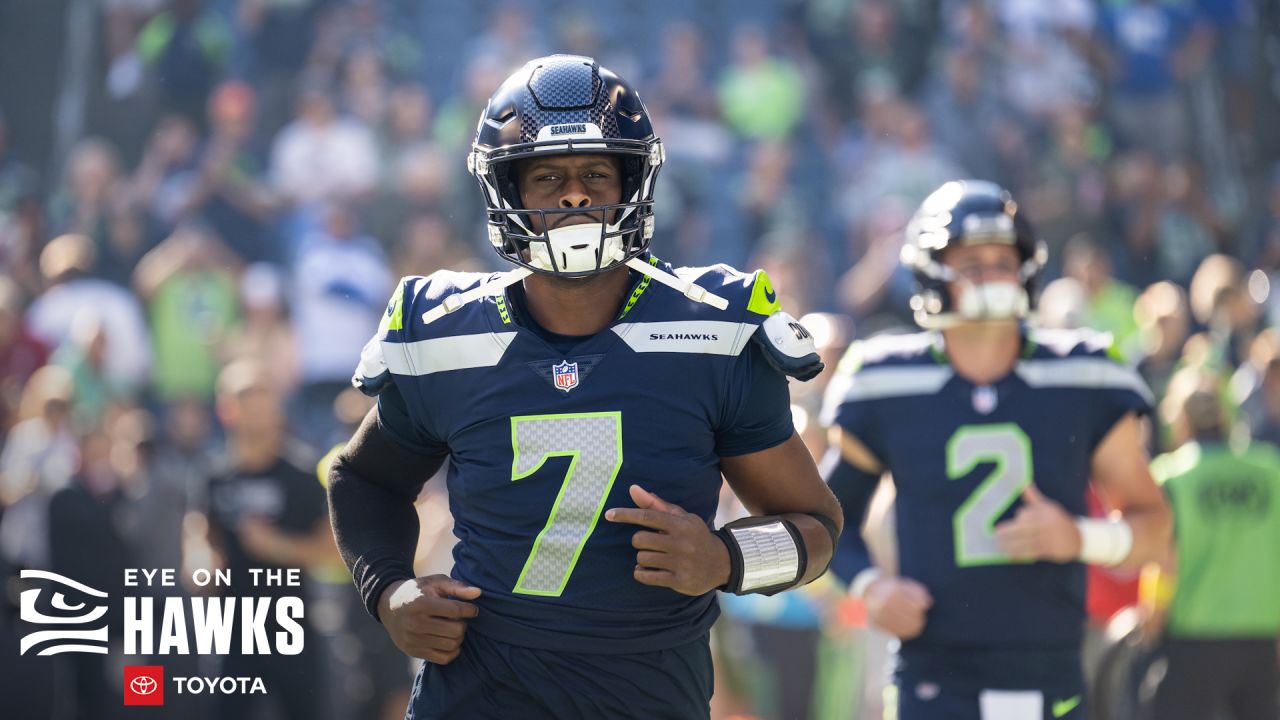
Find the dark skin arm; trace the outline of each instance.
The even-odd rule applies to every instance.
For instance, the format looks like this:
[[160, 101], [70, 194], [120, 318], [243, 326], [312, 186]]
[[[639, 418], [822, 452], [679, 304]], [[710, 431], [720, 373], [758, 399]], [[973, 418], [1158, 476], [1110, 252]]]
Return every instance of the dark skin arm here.
[[[821, 478], [812, 457], [798, 436], [794, 433], [788, 440], [772, 448], [749, 454], [721, 458], [722, 471], [730, 486], [752, 515], [780, 515], [794, 524], [803, 537], [809, 560], [800, 584], [808, 583], [820, 575], [829, 562], [833, 551], [830, 537], [822, 523], [805, 513], [816, 513], [829, 517], [839, 529], [844, 524], [839, 504]], [[669, 588], [693, 597], [714, 590], [727, 582], [730, 574], [729, 552], [703, 520], [637, 486], [630, 491], [637, 508], [614, 508], [605, 515], [608, 520], [639, 525], [644, 528], [633, 535], [633, 546], [637, 548], [636, 580], [644, 584]]]

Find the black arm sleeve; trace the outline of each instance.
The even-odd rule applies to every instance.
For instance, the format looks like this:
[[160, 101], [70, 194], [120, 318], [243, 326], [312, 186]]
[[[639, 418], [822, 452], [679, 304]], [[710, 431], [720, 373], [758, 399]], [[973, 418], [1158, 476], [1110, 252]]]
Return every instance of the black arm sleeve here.
[[[334, 461], [329, 472], [328, 491], [331, 522], [339, 550], [371, 615], [378, 620], [377, 605], [382, 591], [391, 583], [414, 577], [412, 562], [419, 534], [419, 525], [414, 502], [421, 488], [448, 456], [444, 453], [426, 455], [409, 449], [400, 443], [384, 428], [379, 416], [380, 408], [371, 410], [345, 448]], [[395, 413], [395, 406], [385, 409]]]
[[852, 582], [858, 573], [874, 565], [867, 546], [862, 536], [862, 526], [873, 495], [880, 480], [879, 475], [866, 472], [847, 462], [838, 447], [830, 449], [821, 464], [820, 470], [830, 489], [839, 501], [844, 514], [844, 529], [834, 550], [829, 570], [845, 584]]

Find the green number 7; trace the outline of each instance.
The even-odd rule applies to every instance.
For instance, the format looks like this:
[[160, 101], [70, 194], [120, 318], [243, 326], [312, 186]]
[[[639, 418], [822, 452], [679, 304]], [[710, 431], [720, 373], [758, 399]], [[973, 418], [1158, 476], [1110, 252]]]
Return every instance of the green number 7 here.
[[512, 481], [520, 480], [534, 474], [548, 458], [566, 456], [572, 459], [545, 526], [536, 539], [513, 590], [517, 593], [556, 597], [561, 595], [586, 542], [596, 526], [606, 498], [621, 467], [623, 456], [620, 412], [600, 412], [596, 413], [517, 416], [511, 418], [513, 455]]

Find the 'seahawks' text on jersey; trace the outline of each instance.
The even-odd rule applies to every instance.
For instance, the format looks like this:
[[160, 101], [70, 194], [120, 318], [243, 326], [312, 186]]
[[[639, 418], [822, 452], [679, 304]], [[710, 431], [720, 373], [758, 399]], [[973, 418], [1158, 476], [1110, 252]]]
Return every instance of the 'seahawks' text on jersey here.
[[967, 669], [937, 668], [938, 672], [960, 673], [979, 687], [1044, 687], [1046, 664], [1020, 662], [1020, 651], [1062, 649], [1060, 657], [1077, 664], [1084, 619], [1085, 572], [1082, 563], [1013, 563], [996, 545], [993, 526], [1017, 513], [1023, 489], [1030, 483], [1075, 515], [1086, 515], [1086, 493], [1093, 450], [1127, 412], [1149, 413], [1152, 396], [1138, 374], [1113, 358], [1110, 336], [1088, 331], [1027, 331], [1022, 355], [1009, 375], [989, 385], [977, 385], [958, 375], [948, 363], [939, 332], [877, 337], [851, 347], [827, 391], [823, 420], [857, 437], [888, 469], [896, 487], [896, 527], [900, 573], [925, 585], [934, 597], [922, 635], [902, 644], [901, 661], [905, 667], [936, 664], [952, 652], [968, 657]]
[[641, 528], [604, 521], [607, 508], [633, 506], [627, 490], [634, 483], [711, 522], [721, 483], [719, 457], [761, 451], [785, 441], [793, 432], [784, 372], [802, 375], [818, 358], [791, 339], [769, 337], [769, 328], [790, 328], [765, 274], [741, 274], [725, 266], [679, 270], [663, 267], [729, 300], [727, 311], [697, 303], [634, 272], [632, 291], [614, 323], [595, 335], [577, 338], [554, 335], [538, 327], [524, 310], [522, 286], [471, 303], [427, 325], [420, 318], [447, 296], [473, 288], [495, 275], [441, 271], [427, 277], [407, 277], [389, 306], [380, 334], [366, 347], [355, 384], [372, 389], [387, 386], [379, 401], [380, 421], [402, 444], [428, 455], [449, 455], [448, 490], [457, 538], [453, 576], [482, 589], [479, 615], [468, 628], [509, 643], [577, 652], [610, 653], [644, 652], [683, 645], [708, 630], [718, 613], [713, 592], [694, 598], [636, 582], [631, 536]]

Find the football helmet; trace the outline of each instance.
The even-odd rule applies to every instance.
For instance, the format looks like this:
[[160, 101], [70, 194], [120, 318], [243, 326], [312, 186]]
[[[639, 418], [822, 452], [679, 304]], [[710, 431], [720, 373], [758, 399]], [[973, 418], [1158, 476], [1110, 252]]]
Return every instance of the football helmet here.
[[[554, 55], [530, 61], [501, 85], [482, 112], [466, 167], [480, 184], [487, 209], [487, 235], [497, 254], [518, 266], [469, 290], [449, 296], [422, 315], [423, 323], [430, 323], [480, 298], [497, 294], [535, 272], [564, 277], [586, 277], [621, 264], [674, 289], [693, 300], [725, 311], [728, 300], [637, 257], [648, 248], [654, 229], [653, 203], [655, 180], [665, 158], [663, 145], [653, 132], [647, 111], [632, 86], [586, 56]], [[573, 208], [523, 208], [517, 183], [514, 162], [540, 154], [557, 155], [576, 153], [617, 155], [622, 171], [622, 202]], [[556, 215], [592, 213], [605, 221], [555, 227]]]
[[[914, 275], [916, 290], [910, 301], [916, 323], [925, 328], [942, 328], [967, 320], [997, 319], [1028, 316], [1034, 308], [1036, 282], [1047, 258], [1047, 250], [1043, 242], [1037, 239], [1029, 222], [1008, 191], [991, 182], [976, 180], [960, 180], [945, 183], [926, 198], [907, 226], [901, 261]], [[988, 243], [1013, 245], [1019, 253], [1018, 285], [991, 282], [967, 287], [957, 307], [947, 289], [948, 284], [959, 279], [954, 271], [942, 263], [942, 255], [949, 247]]]
[[[653, 202], [656, 177], [664, 161], [663, 145], [653, 132], [647, 110], [636, 92], [628, 83], [587, 56], [555, 55], [530, 61], [506, 80], [492, 96], [481, 116], [466, 167], [481, 186], [487, 208], [487, 237], [498, 255], [531, 271], [572, 277], [591, 275], [635, 257], [647, 249], [654, 230]], [[515, 162], [539, 154], [610, 154], [620, 158], [622, 173], [622, 202], [581, 208], [524, 208], [516, 181]], [[538, 231], [534, 227], [553, 227], [557, 215], [586, 213], [599, 213], [605, 221]]]

